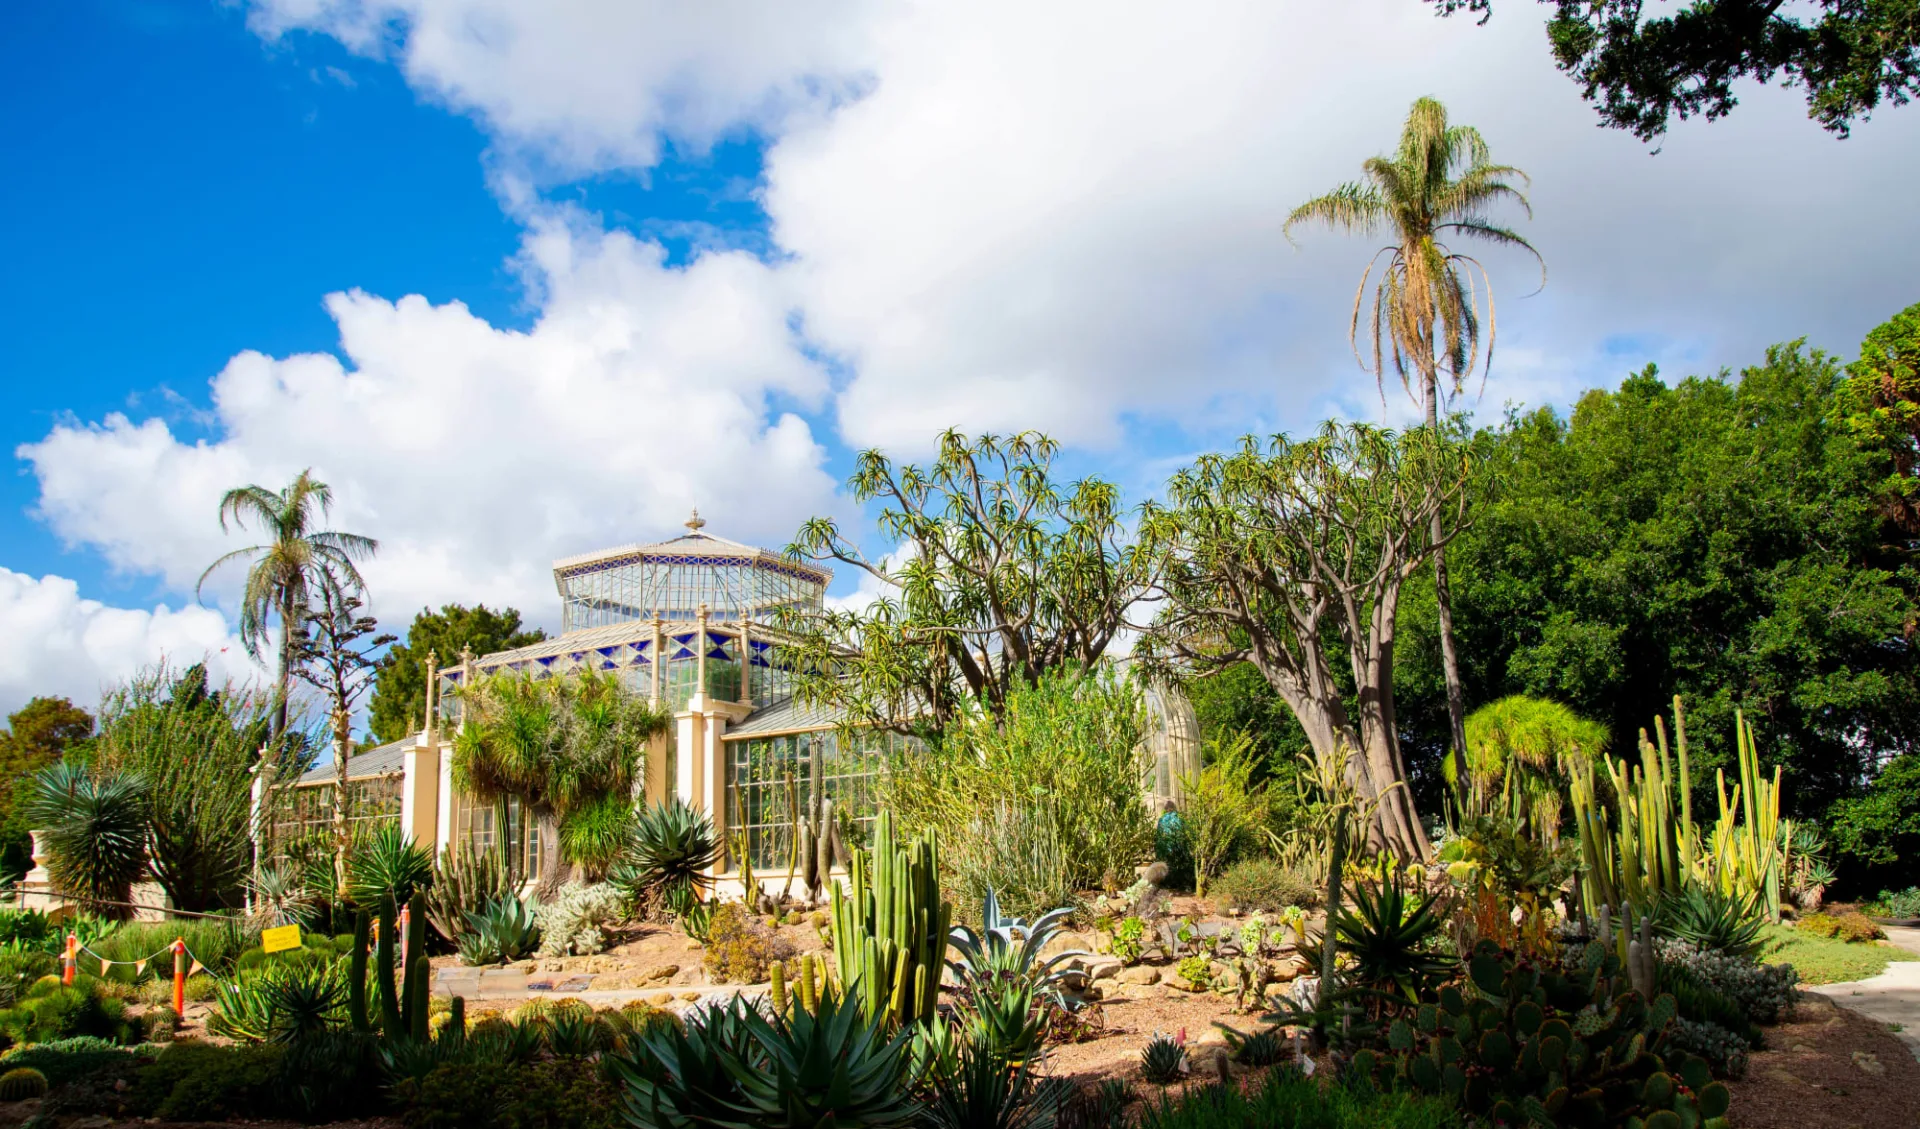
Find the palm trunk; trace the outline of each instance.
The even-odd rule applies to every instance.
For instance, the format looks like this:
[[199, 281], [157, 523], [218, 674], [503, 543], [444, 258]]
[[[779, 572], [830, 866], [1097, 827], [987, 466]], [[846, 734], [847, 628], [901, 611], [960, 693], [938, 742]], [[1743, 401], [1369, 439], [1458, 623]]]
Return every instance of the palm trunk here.
[[557, 812], [549, 805], [541, 805], [533, 810], [534, 826], [530, 830], [539, 836], [540, 850], [540, 869], [535, 891], [536, 898], [543, 903], [551, 901], [564, 883], [565, 870], [559, 847]]
[[[1435, 591], [1439, 636], [1449, 718], [1449, 737], [1455, 758], [1459, 787], [1464, 791], [1469, 784], [1464, 726], [1464, 697], [1453, 634], [1450, 588], [1444, 548], [1434, 552]], [[1428, 374], [1426, 397], [1427, 426], [1437, 434], [1437, 372]], [[1443, 535], [1441, 516], [1437, 510], [1431, 518], [1430, 535], [1436, 544]]]

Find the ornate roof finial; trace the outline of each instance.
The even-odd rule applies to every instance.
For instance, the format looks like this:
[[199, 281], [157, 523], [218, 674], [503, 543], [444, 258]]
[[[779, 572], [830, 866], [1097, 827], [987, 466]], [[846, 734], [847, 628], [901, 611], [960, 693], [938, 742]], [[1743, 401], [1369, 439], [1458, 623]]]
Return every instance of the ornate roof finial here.
[[692, 515], [688, 521], [684, 523], [686, 528], [691, 532], [696, 534], [705, 526], [706, 522], [699, 515], [697, 507], [692, 509]]

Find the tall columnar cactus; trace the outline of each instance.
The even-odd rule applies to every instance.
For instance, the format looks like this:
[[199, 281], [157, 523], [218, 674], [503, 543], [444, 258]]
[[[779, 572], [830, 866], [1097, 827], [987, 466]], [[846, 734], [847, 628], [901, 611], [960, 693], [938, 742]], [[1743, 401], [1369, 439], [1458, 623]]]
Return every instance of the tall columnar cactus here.
[[935, 1014], [947, 940], [952, 922], [952, 907], [940, 898], [938, 843], [931, 830], [910, 846], [896, 846], [890, 813], [880, 813], [875, 822], [871, 851], [854, 854], [850, 893], [836, 883], [832, 898], [833, 946], [842, 990], [860, 1003], [868, 1016], [885, 1016], [896, 1025], [929, 1019]]
[[368, 949], [371, 939], [370, 915], [364, 910], [355, 912], [353, 939], [349, 962], [348, 1003], [350, 1021], [354, 1030], [364, 1034], [371, 1030], [367, 993]]
[[426, 918], [424, 898], [417, 894], [409, 901], [407, 915], [404, 978], [400, 988], [401, 1022], [398, 1030], [405, 1031], [416, 1039], [426, 1039], [428, 1032], [428, 983], [430, 974], [426, 949]]

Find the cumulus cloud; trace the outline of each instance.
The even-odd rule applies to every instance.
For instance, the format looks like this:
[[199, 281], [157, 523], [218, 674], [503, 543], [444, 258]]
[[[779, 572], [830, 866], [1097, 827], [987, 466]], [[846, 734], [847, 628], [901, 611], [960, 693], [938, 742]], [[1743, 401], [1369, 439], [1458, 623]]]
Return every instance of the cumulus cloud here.
[[162, 603], [151, 610], [114, 608], [80, 596], [75, 581], [51, 575], [36, 578], [0, 567], [0, 646], [0, 714], [13, 712], [34, 696], [65, 696], [90, 711], [106, 688], [163, 659], [179, 664], [206, 661], [215, 679], [252, 680], [260, 675], [219, 611], [191, 605], [175, 610]]
[[[453, 600], [511, 604], [550, 626], [558, 611], [547, 563], [557, 556], [674, 534], [696, 504], [722, 535], [783, 545], [801, 516], [835, 506], [822, 449], [797, 411], [822, 405], [828, 386], [791, 328], [782, 278], [757, 259], [737, 252], [707, 254], [681, 269], [665, 267], [659, 246], [554, 219], [536, 226], [526, 242], [524, 265], [543, 302], [537, 322], [525, 333], [492, 326], [461, 305], [343, 293], [328, 298], [344, 355], [235, 356], [211, 383], [218, 439], [188, 443], [157, 419], [67, 423], [19, 451], [41, 481], [40, 516], [70, 544], [94, 547], [120, 570], [161, 575], [177, 590], [189, 591], [219, 554], [252, 543], [252, 530], [222, 535], [215, 513], [223, 490], [249, 481], [277, 488], [308, 466], [335, 491], [332, 526], [380, 539], [380, 554], [366, 569], [377, 615], [399, 626], [419, 607]], [[229, 600], [245, 569], [217, 573], [213, 591]]]

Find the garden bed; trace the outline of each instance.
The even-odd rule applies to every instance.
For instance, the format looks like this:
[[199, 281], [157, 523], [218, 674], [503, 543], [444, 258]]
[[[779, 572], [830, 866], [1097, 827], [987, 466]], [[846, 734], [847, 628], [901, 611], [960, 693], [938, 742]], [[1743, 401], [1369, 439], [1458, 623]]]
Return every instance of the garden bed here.
[[1742, 1129], [1866, 1129], [1920, 1125], [1920, 1064], [1886, 1026], [1813, 994], [1803, 993], [1794, 1015], [1787, 1021], [1765, 1030], [1767, 1049], [1752, 1054], [1745, 1078], [1728, 1082], [1734, 1094], [1733, 1122]]

